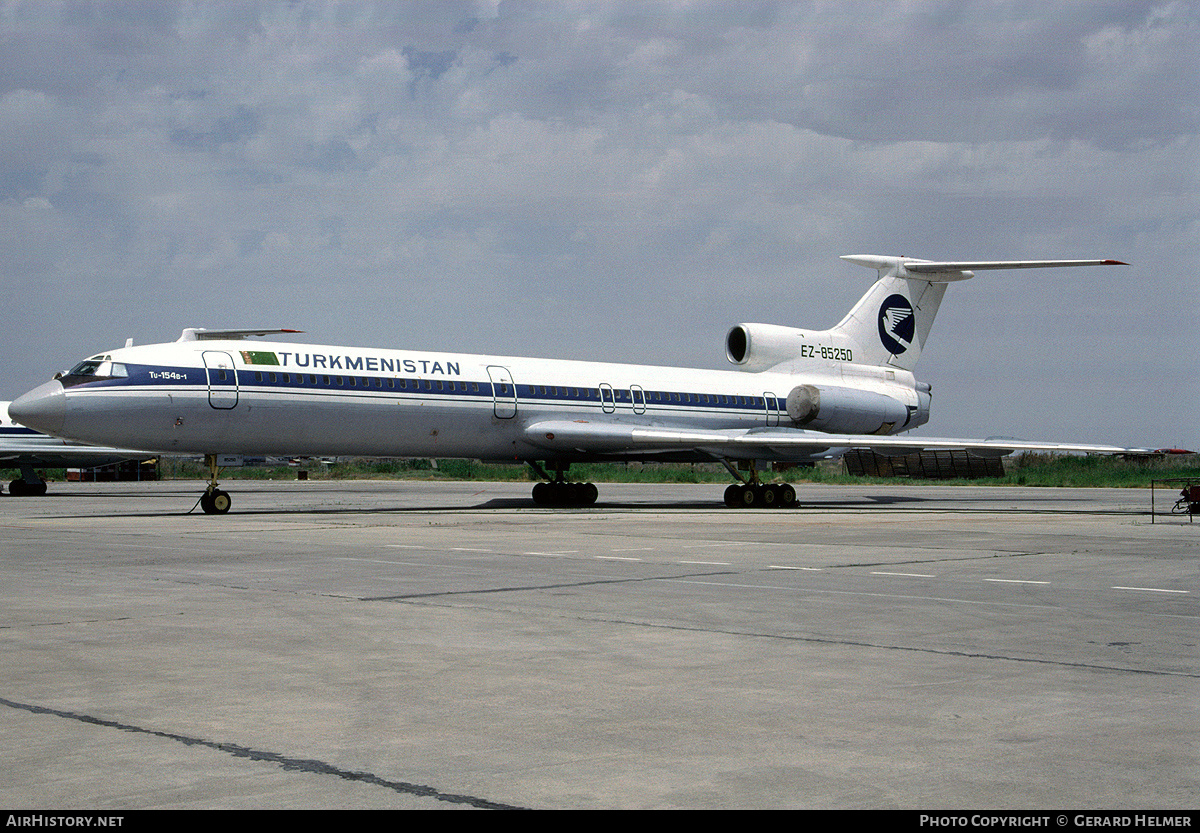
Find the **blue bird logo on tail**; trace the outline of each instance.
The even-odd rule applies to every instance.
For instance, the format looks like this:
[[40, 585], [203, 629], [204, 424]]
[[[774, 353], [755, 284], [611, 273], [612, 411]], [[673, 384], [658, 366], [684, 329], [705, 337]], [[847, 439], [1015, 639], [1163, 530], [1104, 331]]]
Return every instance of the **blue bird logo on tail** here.
[[894, 355], [899, 355], [910, 349], [915, 333], [915, 319], [913, 307], [907, 298], [898, 294], [893, 294], [884, 301], [879, 310], [878, 325], [881, 342], [886, 349]]

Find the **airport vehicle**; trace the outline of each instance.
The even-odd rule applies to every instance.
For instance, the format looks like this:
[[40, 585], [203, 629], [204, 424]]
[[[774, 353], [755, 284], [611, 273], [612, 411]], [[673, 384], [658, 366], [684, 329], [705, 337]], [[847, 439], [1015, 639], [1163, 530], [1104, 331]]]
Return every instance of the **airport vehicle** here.
[[90, 446], [49, 436], [14, 422], [8, 410], [10, 402], [0, 402], [0, 468], [19, 468], [22, 476], [9, 482], [9, 494], [13, 496], [38, 496], [47, 494], [47, 484], [36, 471], [36, 467], [74, 467], [87, 468], [147, 457], [144, 453], [124, 449]]
[[212, 476], [200, 502], [206, 513], [227, 513], [232, 499], [217, 484], [219, 454], [267, 454], [474, 458], [526, 462], [544, 479], [532, 489], [535, 503], [547, 505], [585, 505], [597, 500], [595, 485], [567, 481], [570, 464], [590, 460], [720, 461], [737, 481], [725, 491], [727, 507], [794, 506], [796, 490], [788, 483], [763, 483], [758, 471], [771, 463], [805, 463], [862, 448], [889, 455], [950, 448], [1000, 456], [1016, 450], [1116, 453], [1131, 450], [1117, 446], [896, 436], [928, 422], [932, 388], [912, 375], [949, 282], [972, 278], [973, 270], [1122, 265], [1114, 260], [934, 262], [905, 257], [850, 255], [842, 259], [878, 271], [877, 281], [837, 326], [820, 331], [757, 323], [736, 324], [726, 335], [726, 355], [736, 370], [715, 370], [245, 340], [294, 330], [184, 330], [177, 342], [116, 348], [83, 360], [67, 374], [20, 397], [10, 408], [16, 420], [45, 432], [84, 441], [206, 456]]

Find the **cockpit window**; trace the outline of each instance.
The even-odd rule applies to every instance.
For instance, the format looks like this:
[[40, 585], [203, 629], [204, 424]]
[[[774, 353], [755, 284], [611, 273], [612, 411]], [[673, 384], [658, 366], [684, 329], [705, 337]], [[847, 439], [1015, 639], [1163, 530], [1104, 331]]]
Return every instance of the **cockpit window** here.
[[65, 386], [115, 378], [128, 378], [128, 371], [124, 364], [110, 361], [109, 356], [97, 356], [78, 363], [68, 374], [59, 379]]

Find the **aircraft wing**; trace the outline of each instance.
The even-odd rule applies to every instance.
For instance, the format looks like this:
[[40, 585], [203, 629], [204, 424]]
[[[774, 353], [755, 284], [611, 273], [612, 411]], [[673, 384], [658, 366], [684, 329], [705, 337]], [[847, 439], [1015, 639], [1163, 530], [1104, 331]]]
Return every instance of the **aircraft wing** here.
[[16, 467], [24, 465], [58, 468], [75, 467], [88, 468], [126, 461], [150, 459], [154, 454], [113, 448], [84, 446], [47, 438], [35, 446], [27, 442], [15, 444], [0, 444], [0, 467]]
[[783, 460], [809, 458], [831, 452], [836, 455], [851, 449], [870, 450], [885, 456], [898, 456], [926, 451], [964, 450], [978, 456], [999, 457], [1018, 451], [1040, 451], [1070, 453], [1148, 453], [1149, 449], [1103, 445], [1035, 442], [1011, 438], [983, 439], [939, 438], [935, 437], [832, 434], [793, 428], [757, 428], [745, 430], [715, 430], [637, 426], [605, 422], [556, 420], [533, 423], [525, 429], [526, 438], [539, 447], [564, 453], [608, 455], [668, 453], [693, 450], [721, 457], [753, 457]]
[[143, 460], [151, 458], [154, 454], [110, 447], [94, 446], [50, 436], [15, 423], [8, 412], [8, 402], [0, 402], [0, 467], [7, 468], [38, 466], [56, 468], [77, 467], [88, 468], [131, 460]]

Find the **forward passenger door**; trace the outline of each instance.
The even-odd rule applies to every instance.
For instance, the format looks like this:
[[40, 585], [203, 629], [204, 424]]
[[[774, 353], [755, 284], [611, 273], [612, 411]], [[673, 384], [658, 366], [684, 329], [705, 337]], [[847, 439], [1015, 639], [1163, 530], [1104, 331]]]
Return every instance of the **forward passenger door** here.
[[499, 366], [487, 366], [487, 372], [491, 381], [494, 403], [494, 413], [497, 418], [506, 419], [514, 417], [517, 411], [517, 398], [515, 385], [507, 368]]

